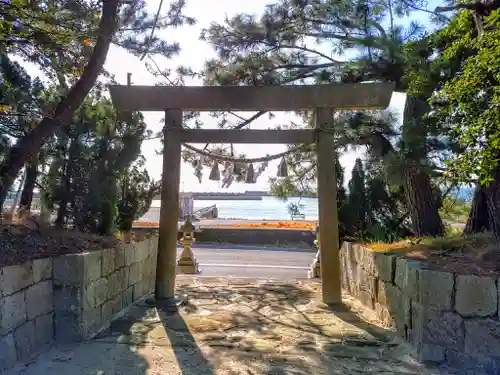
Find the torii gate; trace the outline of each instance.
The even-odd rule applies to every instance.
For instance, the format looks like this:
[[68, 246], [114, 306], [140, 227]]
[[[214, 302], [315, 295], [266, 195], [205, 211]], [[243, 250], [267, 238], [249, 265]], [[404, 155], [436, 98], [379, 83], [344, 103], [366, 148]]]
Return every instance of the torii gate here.
[[[340, 266], [334, 138], [331, 132], [320, 130], [332, 128], [333, 110], [362, 109], [383, 109], [389, 105], [394, 87], [393, 83], [364, 83], [360, 84], [339, 84], [283, 86], [132, 86], [117, 85], [109, 87], [113, 104], [119, 111], [165, 111], [164, 146], [158, 252], [155, 297], [158, 302], [175, 300], [176, 246], [178, 229], [181, 156], [181, 143], [191, 143], [306, 144], [317, 143], [317, 182], [319, 209], [319, 223], [321, 228], [320, 245], [320, 255], [322, 290], [322, 302], [329, 304], [341, 303], [341, 281]], [[285, 111], [314, 110], [315, 129], [287, 130], [183, 129], [183, 110], [194, 111]]]

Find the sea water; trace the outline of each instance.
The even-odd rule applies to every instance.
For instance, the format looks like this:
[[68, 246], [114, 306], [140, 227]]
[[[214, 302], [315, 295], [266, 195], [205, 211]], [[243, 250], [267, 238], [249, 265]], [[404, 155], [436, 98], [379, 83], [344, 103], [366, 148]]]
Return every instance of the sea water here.
[[[296, 204], [300, 206], [300, 212], [305, 215], [305, 220], [318, 220], [318, 202], [317, 198], [289, 198], [286, 202], [273, 197], [262, 197], [262, 200], [194, 200], [194, 207], [195, 210], [214, 205], [218, 208], [218, 217], [222, 219], [235, 219], [258, 220], [266, 219], [269, 220], [290, 220], [291, 216], [288, 209], [290, 203]], [[473, 190], [469, 188], [463, 188], [452, 194], [469, 202], [472, 198]], [[152, 207], [156, 208], [160, 207], [160, 201], [156, 200], [152, 202]], [[153, 220], [157, 217], [159, 212], [149, 218], [144, 218]], [[159, 210], [151, 210], [150, 214]]]
[[[290, 198], [285, 202], [272, 197], [262, 197], [262, 200], [194, 200], [194, 207], [195, 210], [214, 205], [216, 205], [218, 212], [218, 217], [222, 219], [235, 219], [258, 220], [264, 219], [273, 220], [290, 220], [291, 218], [288, 208], [290, 203], [297, 204], [301, 213], [305, 215], [306, 220], [318, 220], [318, 202], [316, 198]], [[161, 202], [156, 200], [152, 202], [152, 207], [159, 207]]]

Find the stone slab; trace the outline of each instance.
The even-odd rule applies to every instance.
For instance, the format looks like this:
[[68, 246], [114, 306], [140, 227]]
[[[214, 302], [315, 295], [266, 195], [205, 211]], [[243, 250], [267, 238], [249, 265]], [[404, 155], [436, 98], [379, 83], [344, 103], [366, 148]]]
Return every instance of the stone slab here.
[[17, 356], [17, 359], [22, 361], [30, 358], [33, 354], [37, 352], [36, 346], [35, 329], [35, 325], [33, 321], [27, 321], [22, 325], [17, 328], [14, 332], [14, 336]]
[[443, 312], [432, 310], [423, 310], [415, 309], [419, 312], [415, 319], [415, 331], [417, 347], [426, 344], [436, 345], [460, 351], [464, 351], [464, 321], [458, 314], [450, 312]]
[[418, 300], [424, 310], [431, 309], [442, 311], [450, 311], [453, 309], [454, 281], [454, 275], [451, 273], [421, 268], [417, 270], [418, 276]]
[[121, 295], [117, 295], [112, 299], [105, 302], [102, 306], [102, 321], [104, 322], [108, 321], [116, 314], [121, 311], [122, 307], [122, 297]]
[[396, 257], [390, 254], [386, 254], [374, 253], [374, 260], [375, 266], [377, 270], [377, 274], [380, 279], [385, 282], [394, 282], [396, 264]]
[[419, 349], [417, 357], [420, 361], [440, 363], [444, 361], [446, 356], [446, 349], [443, 347], [438, 345], [423, 343]]
[[132, 263], [128, 269], [128, 286], [132, 286], [133, 285], [142, 279], [142, 263]]
[[54, 339], [54, 324], [53, 317], [54, 319], [53, 313], [49, 313], [44, 315], [38, 316], [35, 320], [35, 334], [36, 344], [37, 348], [41, 349], [45, 349], [53, 343]]
[[22, 324], [26, 321], [27, 316], [25, 298], [25, 291], [21, 291], [14, 294], [4, 297], [0, 301], [0, 335], [6, 334]]
[[124, 245], [124, 252], [125, 264], [126, 266], [130, 266], [134, 263], [136, 262], [136, 253], [135, 246], [134, 246], [131, 244], [126, 244], [128, 245]]
[[455, 308], [458, 313], [465, 317], [481, 317], [492, 316], [497, 313], [498, 303], [498, 296], [496, 279], [488, 277], [469, 275], [457, 275], [455, 291]]
[[418, 272], [421, 267], [421, 263], [417, 261], [411, 259], [401, 258], [397, 258], [395, 262], [396, 266], [394, 277], [394, 284], [399, 287], [402, 292], [406, 295], [416, 300], [420, 299], [419, 298], [419, 274]]
[[110, 292], [109, 286], [107, 278], [103, 277], [90, 283], [86, 285], [85, 290], [85, 302], [82, 307], [85, 309], [91, 308], [96, 308], [100, 306], [108, 299], [108, 295]]
[[492, 356], [497, 358], [500, 362], [500, 322], [492, 319], [471, 319], [465, 321], [465, 351], [472, 355]]
[[[116, 271], [107, 277], [107, 300], [111, 299], [115, 297], [127, 288], [128, 284], [129, 274], [129, 270], [126, 268], [121, 268]], [[137, 278], [141, 276], [138, 274], [133, 276]], [[134, 263], [130, 268], [137, 267]], [[139, 271], [134, 269], [134, 273]]]
[[38, 316], [52, 312], [54, 308], [53, 297], [53, 285], [51, 280], [47, 280], [38, 283], [31, 286], [25, 291], [26, 295], [26, 303], [27, 319], [31, 320]]
[[17, 292], [28, 287], [33, 284], [33, 273], [32, 262], [25, 262], [24, 264], [7, 266], [1, 268], [0, 273], [0, 283], [3, 296], [9, 295]]
[[115, 253], [114, 249], [107, 249], [102, 251], [102, 271], [101, 273], [102, 277], [105, 277], [112, 273], [118, 268], [115, 261]]
[[17, 355], [16, 351], [14, 335], [12, 333], [4, 336], [0, 336], [0, 371], [4, 370], [11, 367], [16, 363], [17, 359]]
[[149, 240], [146, 240], [135, 243], [135, 248], [136, 262], [141, 262], [145, 260], [148, 256], [150, 251]]
[[493, 358], [485, 356], [480, 356], [470, 355], [470, 354], [447, 349], [446, 352], [446, 358], [448, 363], [454, 367], [460, 369], [461, 373], [456, 374], [464, 374], [471, 375], [482, 374], [487, 375], [500, 373], [500, 360], [497, 358]]
[[102, 326], [103, 322], [101, 312], [101, 307], [100, 308], [81, 310], [79, 314], [75, 314], [60, 312], [56, 312], [54, 317], [55, 333], [55, 340], [60, 343], [65, 343], [78, 342], [87, 339], [97, 332]]
[[53, 258], [44, 258], [42, 259], [37, 259], [33, 260], [33, 283], [37, 283], [41, 281], [47, 280], [52, 278], [53, 266]]
[[114, 253], [115, 263], [116, 269], [121, 269], [119, 268], [125, 267], [126, 263], [125, 254], [125, 249], [122, 247], [118, 247], [120, 248], [114, 249]]
[[54, 283], [60, 285], [77, 285], [94, 281], [100, 278], [102, 273], [102, 251], [96, 251], [77, 254], [71, 254], [58, 257], [54, 259]]
[[83, 297], [82, 286], [78, 285], [74, 285], [64, 286], [54, 284], [54, 311], [59, 313], [68, 314], [78, 314], [81, 309], [83, 305]]

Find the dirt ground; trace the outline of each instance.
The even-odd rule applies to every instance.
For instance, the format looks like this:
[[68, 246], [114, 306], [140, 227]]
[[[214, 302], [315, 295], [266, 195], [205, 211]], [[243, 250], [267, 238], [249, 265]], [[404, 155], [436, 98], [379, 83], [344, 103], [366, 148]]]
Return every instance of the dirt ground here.
[[124, 316], [114, 321], [109, 328], [95, 339], [72, 346], [57, 347], [30, 362], [10, 370], [3, 375], [45, 375], [60, 374], [83, 375], [299, 375], [410, 374], [459, 374], [448, 370], [426, 368], [413, 359], [405, 346], [395, 340], [392, 332], [380, 326], [369, 313], [353, 300], [346, 296], [344, 306], [333, 310], [318, 302], [319, 283], [308, 280], [287, 283], [262, 280], [206, 278], [179, 279], [178, 292], [188, 294], [188, 302], [178, 313], [154, 309], [143, 302], [136, 305]]
[[393, 253], [407, 258], [416, 259], [429, 264], [436, 268], [441, 270], [460, 274], [487, 275], [498, 277], [500, 274], [500, 247], [496, 242], [492, 233], [482, 233], [474, 235], [466, 236], [459, 234], [451, 236], [439, 238], [425, 238], [401, 241], [390, 244], [378, 243], [366, 244], [365, 246], [377, 252], [384, 252]]
[[83, 233], [76, 231], [69, 231], [53, 228], [41, 228], [37, 230], [21, 225], [0, 225], [0, 267], [16, 264], [21, 264], [29, 260], [73, 253], [116, 247], [120, 243], [113, 236], [101, 236]]

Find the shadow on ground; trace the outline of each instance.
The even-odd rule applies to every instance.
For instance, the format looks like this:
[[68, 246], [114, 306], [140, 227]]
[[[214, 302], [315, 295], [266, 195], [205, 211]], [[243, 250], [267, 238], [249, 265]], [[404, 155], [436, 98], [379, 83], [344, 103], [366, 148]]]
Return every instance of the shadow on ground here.
[[150, 366], [148, 362], [148, 358], [141, 355], [132, 347], [128, 345], [123, 345], [116, 340], [90, 340], [81, 343], [56, 346], [47, 352], [43, 352], [33, 360], [0, 373], [4, 375], [104, 375], [113, 375], [117, 374], [126, 375], [144, 375], [149, 374]]
[[[408, 355], [405, 348], [395, 343], [392, 332], [376, 325], [360, 306], [346, 297], [346, 307], [332, 310], [319, 302], [319, 284], [311, 281], [280, 282], [197, 278], [180, 282], [178, 292], [189, 295], [188, 303], [177, 312], [160, 311], [144, 304], [135, 305], [127, 315], [113, 322], [110, 329], [95, 339], [80, 346], [94, 349], [80, 352], [75, 350], [80, 366], [46, 373], [74, 374], [169, 375], [276, 375], [392, 374], [425, 374], [426, 370]], [[32, 372], [24, 374], [46, 374], [34, 363]], [[96, 357], [105, 362], [99, 368]]]
[[333, 309], [318, 303], [319, 284], [309, 281], [285, 283], [281, 282], [210, 279], [191, 280], [177, 286], [178, 292], [188, 294], [188, 303], [177, 312], [158, 311], [145, 305], [137, 305], [128, 316], [114, 322], [106, 340], [118, 336], [116, 340], [129, 345], [137, 345], [139, 354], [148, 358], [152, 375], [160, 363], [175, 363], [182, 375], [242, 374], [294, 375], [311, 374], [359, 374], [375, 372], [379, 374], [423, 374], [423, 368], [406, 354], [406, 349], [395, 344], [392, 332], [376, 325], [360, 316], [359, 306], [347, 299], [345, 308]]

